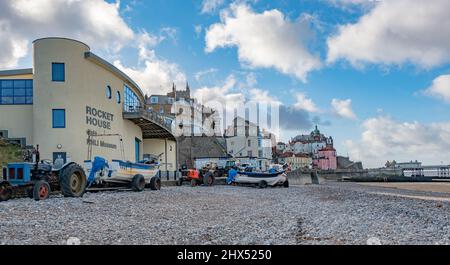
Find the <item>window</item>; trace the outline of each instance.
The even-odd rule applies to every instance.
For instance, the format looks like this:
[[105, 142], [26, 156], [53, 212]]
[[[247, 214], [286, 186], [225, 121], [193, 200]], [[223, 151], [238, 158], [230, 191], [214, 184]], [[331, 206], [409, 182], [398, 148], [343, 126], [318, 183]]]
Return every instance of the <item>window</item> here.
[[119, 105], [121, 102], [121, 96], [120, 91], [117, 91], [116, 94], [116, 101]]
[[65, 110], [63, 109], [53, 109], [52, 118], [53, 124], [53, 128], [66, 128]]
[[248, 140], [248, 147], [251, 147], [251, 140]]
[[168, 104], [173, 104], [174, 102], [174, 98], [170, 98], [169, 96], [168, 100]]
[[130, 112], [136, 111], [136, 109], [140, 108], [141, 104], [139, 99], [135, 92], [126, 85], [124, 87], [124, 107], [125, 111], [132, 111]]
[[151, 103], [156, 104], [158, 103], [158, 97], [151, 97]]
[[52, 63], [52, 81], [57, 82], [65, 82], [65, 64], [63, 63]]
[[248, 157], [253, 157], [253, 155], [252, 151], [248, 151]]
[[106, 93], [107, 99], [111, 99], [112, 97], [112, 90], [110, 86], [108, 85], [106, 88]]
[[0, 80], [0, 105], [16, 105], [33, 104], [33, 80]]

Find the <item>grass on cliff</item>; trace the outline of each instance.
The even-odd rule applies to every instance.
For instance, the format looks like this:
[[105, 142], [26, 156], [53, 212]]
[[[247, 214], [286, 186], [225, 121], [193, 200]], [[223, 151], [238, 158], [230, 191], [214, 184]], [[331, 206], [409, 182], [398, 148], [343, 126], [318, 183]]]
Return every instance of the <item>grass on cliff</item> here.
[[7, 143], [1, 139], [0, 140], [0, 167], [3, 166], [7, 166], [7, 163], [14, 162], [20, 162], [23, 160], [22, 156], [22, 152], [20, 148], [18, 146]]

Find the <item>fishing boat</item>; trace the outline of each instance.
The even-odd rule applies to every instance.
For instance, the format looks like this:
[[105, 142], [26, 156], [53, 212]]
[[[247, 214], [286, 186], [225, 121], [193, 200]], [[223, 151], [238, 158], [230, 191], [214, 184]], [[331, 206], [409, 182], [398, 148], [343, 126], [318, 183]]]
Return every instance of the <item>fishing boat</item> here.
[[[132, 188], [135, 191], [143, 191], [147, 185], [153, 190], [160, 190], [161, 186], [161, 180], [157, 175], [160, 165], [157, 161], [157, 159], [151, 160], [145, 160], [134, 163], [129, 161], [125, 161], [124, 149], [122, 136], [119, 134], [98, 134], [90, 133], [88, 140], [88, 158], [84, 164], [85, 171], [88, 175], [87, 186], [88, 184], [88, 189], [93, 188], [126, 187]], [[99, 137], [118, 137], [119, 139], [122, 160], [114, 159], [109, 163], [105, 158], [97, 156], [92, 161], [93, 148], [92, 139]]]
[[128, 185], [136, 191], [140, 191], [144, 189], [146, 185], [150, 185], [150, 189], [160, 189], [160, 180], [157, 174], [159, 170], [159, 163], [152, 163], [150, 164], [145, 161], [141, 161], [140, 163], [133, 163], [128, 161], [114, 160], [110, 163], [105, 159], [101, 157], [95, 157], [94, 161], [88, 160], [85, 161], [85, 169], [88, 175], [88, 186], [91, 187], [120, 186]]
[[289, 187], [288, 179], [285, 171], [281, 171], [271, 170], [268, 172], [252, 172], [242, 171], [230, 170], [227, 181], [230, 184], [234, 184], [255, 185], [261, 188], [265, 188], [269, 186], [273, 187], [278, 186]]

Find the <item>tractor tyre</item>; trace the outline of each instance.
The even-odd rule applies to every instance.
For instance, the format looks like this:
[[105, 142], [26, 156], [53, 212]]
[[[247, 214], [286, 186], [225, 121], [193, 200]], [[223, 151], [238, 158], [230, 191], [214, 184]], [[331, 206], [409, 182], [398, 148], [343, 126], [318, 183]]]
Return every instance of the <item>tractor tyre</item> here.
[[287, 180], [283, 183], [283, 187], [285, 188], [289, 188], [289, 181]]
[[258, 184], [258, 186], [260, 189], [264, 189], [268, 187], [268, 185], [266, 181], [265, 180], [261, 180]]
[[132, 180], [131, 185], [132, 190], [138, 192], [142, 192], [145, 188], [146, 182], [145, 184], [145, 179], [142, 175], [138, 174], [134, 176]]
[[214, 177], [212, 173], [211, 172], [207, 172], [203, 177], [203, 184], [206, 186], [213, 186], [215, 178]]
[[59, 180], [62, 194], [66, 197], [82, 197], [86, 190], [87, 183], [87, 179], [84, 171], [81, 166], [75, 164], [71, 164], [59, 172]]
[[43, 180], [36, 182], [33, 187], [33, 198], [37, 201], [44, 200], [48, 199], [49, 196], [51, 191], [50, 189], [50, 185], [45, 181], [41, 181]]
[[7, 201], [11, 199], [12, 195], [12, 187], [10, 183], [6, 181], [0, 183], [0, 202], [3, 201]]
[[153, 190], [160, 190], [161, 188], [161, 180], [160, 178], [155, 176], [156, 177], [152, 177], [150, 181], [150, 189]]

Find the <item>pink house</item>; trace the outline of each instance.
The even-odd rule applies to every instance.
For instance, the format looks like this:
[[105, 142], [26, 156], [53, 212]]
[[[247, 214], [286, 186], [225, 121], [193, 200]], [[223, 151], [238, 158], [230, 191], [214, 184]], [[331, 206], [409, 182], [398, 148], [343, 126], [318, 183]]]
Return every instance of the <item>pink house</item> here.
[[314, 167], [323, 170], [336, 170], [337, 168], [337, 157], [336, 150], [331, 146], [329, 145], [324, 148], [320, 149], [315, 155], [314, 162], [313, 160]]

